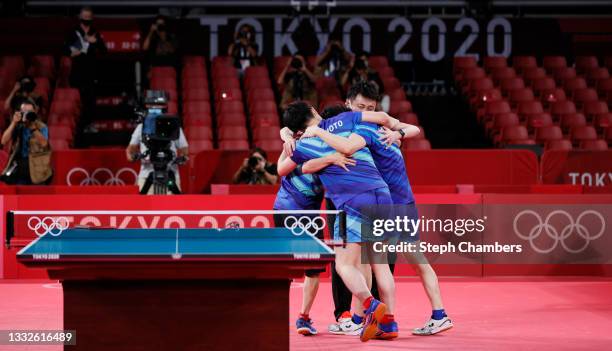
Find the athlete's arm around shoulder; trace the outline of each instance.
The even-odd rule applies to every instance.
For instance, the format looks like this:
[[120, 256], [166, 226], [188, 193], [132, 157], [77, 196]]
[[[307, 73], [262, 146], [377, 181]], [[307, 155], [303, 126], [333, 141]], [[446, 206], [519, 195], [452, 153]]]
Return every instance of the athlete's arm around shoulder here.
[[363, 111], [362, 114], [362, 121], [376, 124], [381, 125], [395, 131], [403, 131], [402, 138], [410, 138], [416, 136], [420, 133], [420, 129], [416, 126], [409, 124], [401, 122], [397, 119], [392, 117], [385, 112], [379, 111]]
[[280, 177], [285, 176], [289, 174], [297, 167], [297, 163], [294, 162], [291, 158], [286, 155], [285, 151], [283, 151], [279, 157], [277, 164], [277, 172]]
[[339, 135], [328, 132], [328, 131], [317, 126], [314, 126], [307, 128], [302, 137], [302, 138], [313, 137], [318, 137], [331, 147], [340, 153], [347, 155], [351, 155], [362, 148], [366, 146], [366, 142], [364, 138], [354, 133], [350, 134], [349, 137], [343, 137]]

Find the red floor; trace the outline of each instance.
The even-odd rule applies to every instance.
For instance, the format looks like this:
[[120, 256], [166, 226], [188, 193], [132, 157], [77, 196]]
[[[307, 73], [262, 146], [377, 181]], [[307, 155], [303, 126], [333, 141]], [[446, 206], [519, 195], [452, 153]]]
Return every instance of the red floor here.
[[[430, 312], [420, 285], [415, 279], [404, 280], [397, 283], [399, 304], [396, 314], [400, 327], [400, 338], [394, 341], [371, 341], [363, 344], [356, 337], [334, 336], [326, 333], [327, 324], [332, 322], [330, 284], [326, 282], [321, 285], [319, 296], [311, 314], [321, 334], [314, 337], [305, 337], [291, 333], [291, 350], [327, 350], [338, 349], [381, 350], [386, 349], [445, 350], [609, 350], [612, 345], [612, 279], [561, 278], [489, 279], [460, 279], [447, 278], [442, 280], [442, 287], [447, 309], [455, 324], [454, 328], [438, 336], [426, 337], [417, 337], [409, 335], [409, 328], [422, 325]], [[19, 283], [0, 282], [0, 329], [52, 329], [61, 328], [61, 291], [58, 284], [37, 282]], [[291, 322], [297, 314], [301, 298], [300, 283], [295, 283], [291, 290]], [[0, 345], [0, 350], [61, 350], [55, 346], [18, 346], [12, 347]]]

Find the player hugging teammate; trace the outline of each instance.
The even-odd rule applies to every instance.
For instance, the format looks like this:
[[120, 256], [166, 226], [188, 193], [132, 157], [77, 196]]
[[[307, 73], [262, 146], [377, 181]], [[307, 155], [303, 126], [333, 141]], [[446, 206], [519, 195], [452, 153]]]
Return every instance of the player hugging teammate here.
[[[418, 217], [403, 158], [398, 145], [401, 139], [417, 136], [420, 131], [418, 127], [403, 123], [383, 112], [375, 111], [378, 100], [377, 88], [368, 82], [360, 82], [350, 88], [346, 103], [346, 110], [337, 107], [323, 113], [325, 120], [306, 102], [296, 102], [288, 106], [283, 117], [286, 128], [280, 134], [286, 145], [278, 163], [278, 172], [283, 178], [274, 208], [288, 210], [320, 209], [322, 196], [321, 185], [324, 189], [329, 204], [346, 213], [346, 246], [335, 248], [336, 257], [334, 273], [342, 279], [332, 279], [337, 324], [330, 325], [329, 332], [336, 334], [359, 335], [363, 342], [372, 338], [391, 339], [398, 337], [398, 326], [394, 319], [395, 297], [395, 286], [392, 272], [393, 266], [383, 262], [389, 262], [385, 253], [377, 253], [368, 248], [367, 238], [361, 234], [362, 226], [370, 221], [362, 209], [366, 207], [379, 206], [393, 209], [394, 215]], [[432, 316], [425, 326], [412, 330], [415, 335], [431, 335], [453, 327], [443, 308], [437, 276], [422, 255], [406, 253], [404, 258], [412, 264], [421, 280], [432, 305]], [[318, 288], [318, 272], [307, 272], [301, 314], [296, 324], [299, 334], [312, 335], [317, 333], [308, 315]], [[360, 262], [363, 247], [372, 264], [365, 265]], [[334, 239], [339, 240], [339, 225], [337, 220], [334, 227]], [[353, 296], [353, 317], [348, 311]], [[282, 226], [282, 218], [278, 217], [276, 226]]]

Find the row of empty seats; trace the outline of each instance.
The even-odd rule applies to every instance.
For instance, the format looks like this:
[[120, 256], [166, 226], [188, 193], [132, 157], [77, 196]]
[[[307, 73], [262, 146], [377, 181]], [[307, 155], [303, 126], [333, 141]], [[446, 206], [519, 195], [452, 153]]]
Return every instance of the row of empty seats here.
[[510, 66], [506, 57], [485, 57], [481, 67], [473, 57], [455, 57], [453, 70], [455, 81], [468, 101], [472, 110], [488, 135], [497, 146], [512, 144], [542, 144], [549, 148], [558, 148], [607, 149], [612, 133], [609, 127], [612, 120], [612, 115], [609, 111], [609, 93], [608, 84], [612, 85], [607, 67], [600, 67], [596, 57], [577, 57], [573, 67], [568, 66], [566, 59], [557, 55], [542, 58], [542, 66], [538, 66], [536, 58], [532, 56], [517, 56], [512, 59]]

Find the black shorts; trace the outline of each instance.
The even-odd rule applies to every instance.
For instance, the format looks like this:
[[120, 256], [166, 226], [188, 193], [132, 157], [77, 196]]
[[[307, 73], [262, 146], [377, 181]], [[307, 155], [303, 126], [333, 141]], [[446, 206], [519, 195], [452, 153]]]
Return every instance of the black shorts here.
[[[274, 214], [274, 221], [275, 227], [280, 228], [285, 227], [284, 223], [286, 217], [291, 216], [290, 214]], [[307, 269], [304, 274], [308, 277], [315, 277], [319, 275], [321, 273], [325, 272], [325, 269]], [[314, 236], [323, 241], [324, 239], [324, 230], [318, 230]], [[309, 215], [312, 216], [316, 216], [314, 215]]]

